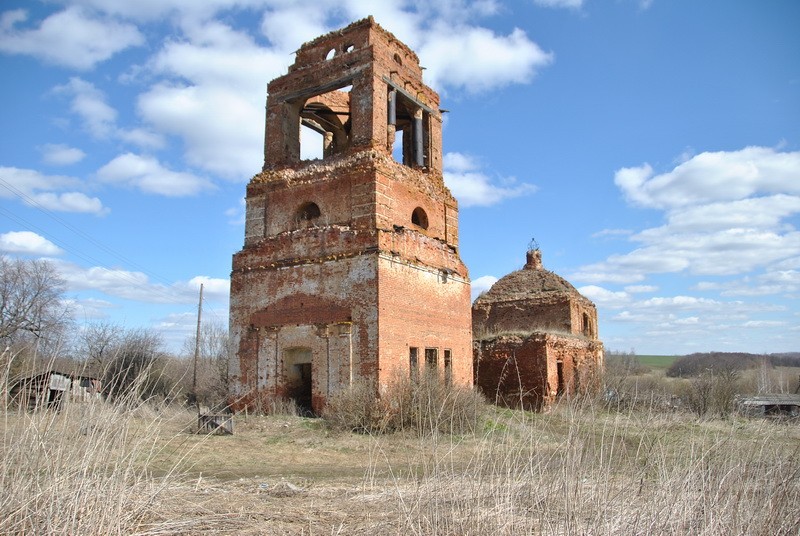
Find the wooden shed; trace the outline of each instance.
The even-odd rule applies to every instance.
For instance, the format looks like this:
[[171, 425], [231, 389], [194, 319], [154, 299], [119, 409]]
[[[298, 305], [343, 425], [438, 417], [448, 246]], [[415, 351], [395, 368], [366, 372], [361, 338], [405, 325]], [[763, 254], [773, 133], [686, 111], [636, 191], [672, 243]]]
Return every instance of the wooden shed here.
[[11, 401], [21, 407], [25, 407], [29, 409], [46, 408], [59, 409], [68, 401], [87, 401], [101, 398], [101, 380], [88, 376], [79, 376], [52, 370], [48, 370], [40, 373], [19, 379], [11, 386], [9, 393]]
[[800, 394], [764, 394], [756, 396], [741, 397], [736, 400], [737, 409], [741, 414], [754, 417], [786, 417], [795, 418], [800, 417]]

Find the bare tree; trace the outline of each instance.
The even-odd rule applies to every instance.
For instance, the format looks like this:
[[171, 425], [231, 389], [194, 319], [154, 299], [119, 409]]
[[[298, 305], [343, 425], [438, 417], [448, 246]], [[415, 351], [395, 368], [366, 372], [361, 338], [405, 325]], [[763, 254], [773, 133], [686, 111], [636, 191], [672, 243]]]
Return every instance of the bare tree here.
[[162, 341], [159, 335], [154, 332], [140, 329], [127, 331], [120, 340], [113, 357], [104, 371], [104, 389], [110, 398], [133, 394], [143, 399], [158, 395], [166, 397], [170, 395], [172, 387], [162, 373], [161, 366], [165, 357], [162, 351]]
[[[227, 394], [228, 372], [228, 364], [230, 353], [230, 341], [227, 329], [221, 322], [209, 322], [202, 325], [200, 332], [197, 378], [197, 392], [189, 394], [195, 394], [199, 403], [209, 406], [223, 405]], [[184, 344], [184, 355], [194, 355], [196, 342], [196, 336], [190, 336]], [[192, 374], [188, 373], [187, 378], [191, 378]]]
[[50, 262], [43, 260], [10, 259], [0, 255], [0, 339], [8, 344], [28, 337], [53, 340], [58, 339], [63, 333], [65, 326], [69, 323], [70, 311], [63, 298], [66, 286], [64, 281]]
[[121, 326], [106, 322], [100, 322], [86, 325], [79, 336], [78, 353], [78, 358], [97, 374], [102, 374], [108, 367], [111, 361], [119, 352], [121, 343], [125, 338], [125, 331]]

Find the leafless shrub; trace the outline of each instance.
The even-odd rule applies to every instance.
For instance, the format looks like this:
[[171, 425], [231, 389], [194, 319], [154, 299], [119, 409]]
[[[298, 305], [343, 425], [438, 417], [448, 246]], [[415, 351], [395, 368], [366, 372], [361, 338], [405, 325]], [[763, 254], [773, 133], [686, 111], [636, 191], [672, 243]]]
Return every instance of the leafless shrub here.
[[0, 341], [4, 345], [31, 343], [42, 344], [54, 344], [61, 340], [63, 334], [70, 322], [69, 309], [62, 298], [66, 287], [65, 283], [52, 264], [45, 260], [12, 259], [0, 254]]
[[468, 387], [448, 385], [434, 374], [424, 374], [418, 380], [404, 378], [393, 381], [386, 391], [378, 396], [373, 386], [366, 382], [358, 382], [333, 396], [328, 402], [323, 416], [334, 428], [365, 433], [380, 433], [405, 430], [413, 431], [423, 436], [437, 433], [456, 434], [474, 434], [481, 425], [486, 406], [485, 399], [476, 391]]
[[[206, 322], [201, 326], [199, 342], [195, 334], [186, 339], [182, 353], [190, 371], [183, 382], [185, 392], [190, 403], [196, 403], [207, 407], [222, 408], [227, 405], [228, 387], [228, 367], [230, 356], [232, 352], [231, 343], [227, 329], [221, 322]], [[192, 370], [196, 366], [196, 373]], [[197, 358], [195, 363], [195, 352]]]
[[679, 393], [675, 391], [675, 381], [664, 377], [660, 374], [655, 374], [648, 371], [643, 373], [640, 366], [636, 364], [632, 368], [617, 362], [611, 366], [607, 366], [603, 374], [603, 382], [604, 388], [600, 394], [607, 408], [612, 409], [626, 411], [633, 409], [644, 411], [655, 409], [662, 411], [673, 411], [681, 407]]
[[360, 380], [330, 397], [322, 414], [327, 423], [334, 429], [371, 434], [387, 432], [392, 428], [391, 424], [396, 420], [396, 416], [385, 398], [378, 397], [373, 385], [366, 381]]
[[733, 413], [735, 397], [741, 390], [739, 386], [740, 371], [736, 369], [721, 369], [715, 372], [708, 370], [684, 382], [682, 392], [682, 396], [688, 407], [692, 411], [699, 417], [715, 416], [722, 417], [728, 417]]

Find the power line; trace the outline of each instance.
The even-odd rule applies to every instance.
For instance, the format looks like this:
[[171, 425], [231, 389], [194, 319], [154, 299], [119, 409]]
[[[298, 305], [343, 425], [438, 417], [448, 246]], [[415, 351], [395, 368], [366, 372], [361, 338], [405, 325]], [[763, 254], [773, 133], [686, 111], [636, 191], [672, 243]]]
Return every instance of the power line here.
[[2, 178], [0, 176], [0, 186], [2, 186], [21, 199], [58, 223], [123, 263], [124, 264], [135, 268], [153, 279], [159, 280], [169, 285], [173, 284], [169, 280], [149, 270], [102, 243], [84, 231], [61, 218], [43, 206], [37, 201]]
[[[94, 257], [68, 245], [40, 227], [0, 206], [0, 212], [13, 221], [27, 229], [38, 233], [65, 251], [89, 264], [93, 264], [117, 274], [135, 288], [158, 294], [167, 303], [174, 303], [180, 301], [178, 297], [179, 293], [171, 290], [173, 282], [145, 268], [110, 248], [87, 233], [65, 221], [44, 207], [34, 199], [12, 185], [0, 177], [0, 185], [5, 188], [28, 204], [32, 206], [84, 240], [92, 244], [125, 264], [132, 266], [150, 278], [162, 282], [159, 284], [153, 283], [147, 286], [132, 276], [128, 270], [121, 271], [111, 267]], [[119, 296], [125, 299], [131, 299], [124, 296]]]

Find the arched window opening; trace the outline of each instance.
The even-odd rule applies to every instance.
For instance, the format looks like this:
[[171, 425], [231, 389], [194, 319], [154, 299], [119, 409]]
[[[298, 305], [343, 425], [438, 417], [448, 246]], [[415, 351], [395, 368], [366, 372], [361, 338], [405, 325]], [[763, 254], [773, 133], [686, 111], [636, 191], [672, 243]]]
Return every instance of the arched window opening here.
[[336, 52], [335, 48], [331, 48], [326, 55], [325, 59], [327, 60], [331, 60], [336, 54]]
[[591, 337], [591, 322], [587, 313], [583, 313], [583, 335], [587, 337]]
[[344, 49], [345, 53], [348, 53], [353, 51], [354, 49], [354, 45], [352, 44], [347, 44]]
[[321, 216], [321, 212], [319, 207], [316, 203], [312, 202], [306, 202], [298, 209], [296, 219], [301, 222], [308, 221], [312, 221], [317, 219]]
[[423, 229], [427, 229], [429, 224], [427, 215], [425, 211], [420, 207], [416, 207], [412, 213], [411, 222], [415, 225], [419, 226]]
[[348, 86], [332, 91], [308, 98], [300, 110], [301, 131], [300, 150], [301, 160], [324, 158], [340, 153], [347, 149], [350, 144], [351, 117], [350, 108], [350, 91], [353, 86]]
[[395, 53], [393, 56], [394, 61], [398, 64], [401, 65], [403, 64], [402, 59], [398, 53]]

